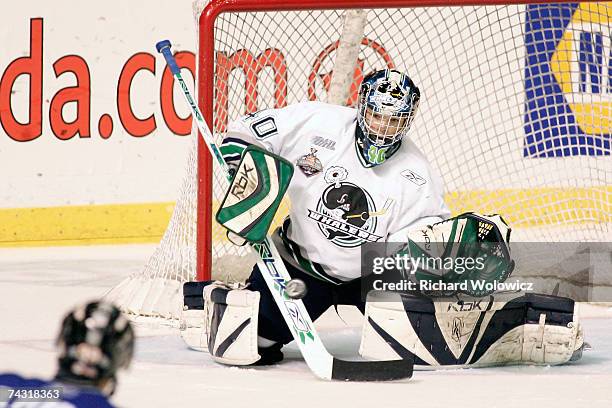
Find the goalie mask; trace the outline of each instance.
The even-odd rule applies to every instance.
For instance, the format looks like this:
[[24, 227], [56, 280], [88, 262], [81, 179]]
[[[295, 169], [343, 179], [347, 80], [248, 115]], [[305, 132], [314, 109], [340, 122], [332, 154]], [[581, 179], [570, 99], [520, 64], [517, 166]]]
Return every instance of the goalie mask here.
[[373, 72], [364, 78], [359, 91], [356, 137], [357, 146], [363, 157], [369, 165], [379, 165], [394, 154], [400, 146], [402, 137], [408, 132], [417, 111], [420, 97], [420, 91], [408, 76], [396, 70], [385, 69]]

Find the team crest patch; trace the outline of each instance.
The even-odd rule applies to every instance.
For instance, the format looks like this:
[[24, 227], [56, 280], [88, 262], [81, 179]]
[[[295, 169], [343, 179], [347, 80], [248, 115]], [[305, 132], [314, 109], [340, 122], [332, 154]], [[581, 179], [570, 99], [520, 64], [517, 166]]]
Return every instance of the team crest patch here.
[[378, 211], [371, 196], [367, 191], [352, 183], [345, 181], [348, 175], [347, 169], [334, 165], [325, 172], [325, 180], [328, 185], [323, 192], [315, 210], [308, 209], [308, 217], [317, 223], [319, 229], [326, 239], [338, 246], [348, 248], [357, 247], [366, 242], [376, 242], [383, 237], [375, 233], [379, 216], [383, 216], [391, 204], [391, 199], [382, 210]]
[[317, 174], [322, 171], [323, 167], [321, 161], [317, 158], [315, 154], [317, 150], [311, 147], [311, 152], [301, 157], [297, 160], [296, 164], [307, 177]]
[[418, 186], [422, 186], [422, 185], [426, 184], [427, 181], [422, 177], [416, 173], [410, 170], [405, 170], [399, 174], [401, 174], [401, 175]]

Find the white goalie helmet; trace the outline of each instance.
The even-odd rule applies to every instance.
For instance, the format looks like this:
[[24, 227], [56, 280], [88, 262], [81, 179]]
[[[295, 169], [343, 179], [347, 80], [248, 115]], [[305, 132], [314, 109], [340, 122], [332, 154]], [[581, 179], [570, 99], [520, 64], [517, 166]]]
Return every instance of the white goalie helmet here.
[[420, 98], [420, 90], [407, 75], [397, 70], [386, 69], [373, 72], [365, 77], [360, 87], [359, 93], [357, 122], [358, 120], [357, 139], [364, 158], [372, 165], [377, 165], [382, 163], [396, 151], [403, 137], [408, 131], [416, 114]]

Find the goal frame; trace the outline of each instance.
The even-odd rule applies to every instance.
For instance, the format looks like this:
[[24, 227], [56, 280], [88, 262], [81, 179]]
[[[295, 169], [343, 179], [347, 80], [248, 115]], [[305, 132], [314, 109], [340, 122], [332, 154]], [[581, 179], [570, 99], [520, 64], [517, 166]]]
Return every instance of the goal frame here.
[[[199, 15], [197, 75], [198, 104], [209, 127], [213, 129], [214, 93], [215, 57], [214, 43], [215, 45], [214, 26], [216, 18], [223, 13], [231, 12], [293, 11], [337, 9], [375, 9], [390, 8], [472, 6], [527, 4], [558, 3], [565, 2], [561, 0], [544, 1], [539, 0], [407, 0], [246, 0], [211, 0]], [[196, 279], [200, 281], [211, 279], [212, 257], [212, 237], [213, 219], [212, 214], [213, 190], [212, 159], [200, 137], [198, 137], [197, 156], [197, 198]]]

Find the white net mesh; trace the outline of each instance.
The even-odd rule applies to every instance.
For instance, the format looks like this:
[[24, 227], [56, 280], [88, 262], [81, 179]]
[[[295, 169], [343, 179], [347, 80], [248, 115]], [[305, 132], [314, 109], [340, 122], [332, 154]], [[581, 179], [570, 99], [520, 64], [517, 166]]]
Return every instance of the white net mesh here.
[[133, 316], [148, 316], [175, 319], [179, 314], [182, 304], [181, 284], [185, 281], [194, 279], [196, 267], [197, 173], [196, 160], [197, 144], [193, 143], [188, 156], [184, 179], [181, 186], [179, 198], [176, 203], [171, 219], [159, 245], [141, 272], [127, 278], [114, 288], [106, 295], [107, 299], [120, 305], [123, 310]]
[[[446, 200], [455, 214], [467, 211], [502, 214], [513, 228], [515, 241], [609, 241], [611, 214], [610, 110], [612, 86], [610, 19], [612, 8], [600, 3], [414, 8], [368, 10], [358, 60], [349, 92], [349, 103], [355, 103], [356, 90], [362, 76], [376, 68], [395, 67], [408, 73], [421, 90], [421, 104], [410, 135], [441, 174], [445, 184]], [[338, 41], [343, 30], [342, 10], [224, 13], [215, 20], [215, 70], [214, 131], [221, 140], [229, 120], [258, 109], [281, 106], [310, 99], [326, 100]], [[172, 316], [176, 314], [151, 305], [160, 299], [169, 310], [177, 310], [163, 289], [177, 295], [178, 282], [195, 278], [195, 203], [196, 197], [195, 156], [191, 154], [185, 184], [168, 229], [158, 249], [141, 274], [130, 278], [115, 294], [131, 313]], [[213, 277], [225, 276], [229, 272], [240, 278], [251, 268], [252, 260], [245, 260], [245, 250], [239, 250], [226, 241], [221, 227], [213, 229]], [[213, 199], [221, 200], [223, 177], [218, 174]]]

